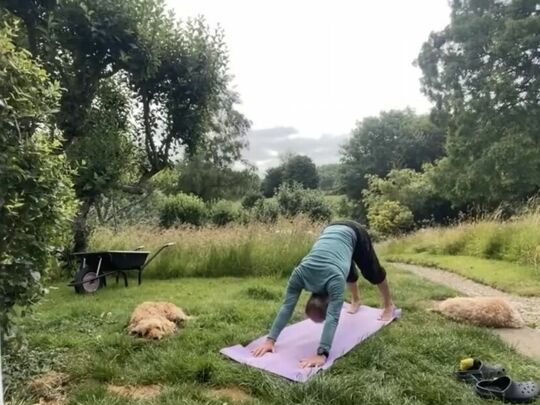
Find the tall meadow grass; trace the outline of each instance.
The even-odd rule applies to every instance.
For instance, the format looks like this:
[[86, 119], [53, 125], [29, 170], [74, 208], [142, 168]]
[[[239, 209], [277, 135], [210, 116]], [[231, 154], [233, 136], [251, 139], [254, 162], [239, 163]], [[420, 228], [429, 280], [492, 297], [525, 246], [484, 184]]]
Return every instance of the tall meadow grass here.
[[536, 206], [523, 214], [504, 221], [494, 217], [465, 222], [449, 227], [440, 227], [423, 229], [410, 235], [389, 241], [382, 246], [383, 254], [418, 253], [425, 252], [430, 254], [449, 255], [461, 255], [513, 262], [540, 267], [540, 208]]
[[116, 231], [109, 228], [97, 228], [91, 237], [90, 246], [92, 250], [132, 249], [144, 244], [146, 250], [153, 252], [166, 243], [174, 241], [175, 245], [162, 252], [144, 271], [144, 277], [163, 279], [182, 277], [261, 276], [273, 276], [282, 277], [288, 275], [310, 248], [322, 227], [302, 218], [298, 218], [293, 221], [281, 220], [275, 225], [256, 223], [245, 225], [236, 224], [217, 228], [186, 228], [166, 229], [144, 226], [132, 226]]

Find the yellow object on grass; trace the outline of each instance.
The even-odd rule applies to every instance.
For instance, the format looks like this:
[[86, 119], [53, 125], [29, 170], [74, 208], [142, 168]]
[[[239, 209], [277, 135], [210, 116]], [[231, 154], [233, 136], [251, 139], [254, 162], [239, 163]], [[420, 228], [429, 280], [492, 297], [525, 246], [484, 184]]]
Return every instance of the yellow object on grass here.
[[474, 364], [474, 359], [472, 358], [465, 358], [460, 361], [459, 369], [462, 371], [464, 371], [472, 368]]

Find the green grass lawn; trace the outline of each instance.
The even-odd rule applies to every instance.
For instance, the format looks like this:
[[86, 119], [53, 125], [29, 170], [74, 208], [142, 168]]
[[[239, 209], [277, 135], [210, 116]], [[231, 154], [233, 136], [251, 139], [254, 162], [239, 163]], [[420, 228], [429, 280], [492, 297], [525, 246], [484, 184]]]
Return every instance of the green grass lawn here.
[[[147, 401], [129, 402], [140, 404], [162, 404], [219, 405], [235, 403], [229, 400], [209, 397], [211, 388], [239, 387], [253, 398], [245, 404], [273, 404], [278, 405], [301, 404], [393, 404], [485, 404], [490, 402], [475, 397], [470, 387], [454, 380], [450, 372], [459, 359], [466, 356], [478, 356], [485, 360], [504, 363], [515, 379], [540, 378], [540, 365], [515, 353], [487, 330], [452, 322], [426, 310], [426, 301], [455, 296], [454, 291], [430, 283], [408, 273], [390, 268], [389, 275], [397, 303], [403, 310], [403, 318], [372, 337], [307, 384], [291, 383], [258, 370], [239, 365], [221, 356], [218, 352], [222, 347], [239, 343], [244, 344], [266, 332], [280, 303], [285, 280], [265, 278], [180, 279], [164, 281], [147, 280], [141, 286], [119, 287], [112, 285], [92, 296], [79, 296], [63, 285], [59, 285], [37, 306], [34, 318], [25, 320], [23, 326], [29, 341], [29, 350], [7, 358], [12, 363], [18, 356], [21, 370], [36, 372], [51, 366], [71, 376], [69, 404], [126, 404], [126, 399], [107, 392], [107, 384], [160, 384], [164, 389], [158, 397]], [[125, 329], [131, 312], [136, 305], [145, 300], [167, 300], [180, 306], [195, 317], [180, 334], [160, 341], [147, 341], [127, 336]], [[375, 289], [364, 283], [364, 302], [371, 305], [379, 305]], [[31, 398], [24, 399], [24, 388], [16, 388], [21, 403], [33, 403]], [[294, 319], [302, 319], [300, 305]]]
[[398, 261], [441, 268], [456, 273], [483, 284], [511, 293], [526, 296], [540, 296], [540, 269], [530, 266], [496, 260], [490, 260], [467, 256], [454, 256], [429, 254], [424, 252], [422, 253], [412, 253], [394, 254], [386, 255], [385, 258], [392, 261]]

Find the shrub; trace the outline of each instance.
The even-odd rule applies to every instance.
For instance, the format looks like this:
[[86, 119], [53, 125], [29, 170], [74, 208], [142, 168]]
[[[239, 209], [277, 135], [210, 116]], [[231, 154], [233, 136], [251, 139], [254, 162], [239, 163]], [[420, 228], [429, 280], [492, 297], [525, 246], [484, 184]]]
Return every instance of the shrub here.
[[158, 190], [162, 193], [166, 195], [172, 195], [176, 194], [179, 190], [178, 180], [178, 176], [175, 170], [170, 168], [166, 168], [168, 169], [163, 170], [151, 179], [151, 184]]
[[254, 209], [249, 210], [243, 209], [239, 209], [237, 215], [235, 222], [241, 225], [247, 226], [248, 225], [253, 221], [254, 221], [254, 212], [253, 214]]
[[160, 208], [160, 224], [164, 227], [171, 227], [180, 224], [189, 224], [199, 226], [203, 224], [207, 215], [207, 210], [203, 201], [199, 198], [195, 196], [180, 193], [176, 195], [165, 197]]
[[234, 221], [239, 217], [239, 213], [237, 209], [232, 202], [225, 200], [219, 200], [211, 209], [211, 217], [212, 223], [219, 226], [223, 226]]
[[344, 218], [353, 218], [354, 216], [354, 204], [352, 201], [345, 197], [344, 197], [339, 200], [336, 210], [338, 216]]
[[325, 222], [329, 221], [332, 217], [332, 210], [328, 202], [324, 198], [321, 193], [315, 192], [308, 192], [304, 197], [302, 211], [307, 214], [310, 219], [315, 222]]
[[414, 222], [413, 214], [408, 208], [395, 201], [381, 201], [370, 206], [367, 214], [370, 226], [374, 231], [384, 236], [395, 235], [413, 228]]
[[278, 221], [279, 215], [279, 207], [277, 203], [273, 200], [267, 200], [263, 199], [258, 201], [254, 208], [254, 216], [257, 221], [265, 223], [274, 223]]
[[0, 31], [0, 174], [2, 184], [0, 191], [0, 308], [0, 339], [4, 339], [11, 331], [10, 317], [14, 307], [20, 308], [23, 315], [43, 292], [40, 280], [48, 272], [53, 247], [65, 246], [69, 235], [70, 221], [75, 214], [76, 206], [70, 172], [64, 153], [59, 153], [60, 137], [51, 130], [44, 134], [43, 124], [49, 121], [59, 101], [59, 87], [51, 82], [46, 72], [33, 62], [28, 52], [18, 49], [12, 41], [13, 32], [4, 26]]
[[304, 199], [307, 191], [303, 189], [300, 185], [296, 184], [290, 185], [284, 185], [280, 187], [277, 193], [276, 198], [279, 206], [280, 212], [284, 215], [289, 217], [293, 217], [298, 215], [302, 213]]
[[431, 182], [432, 166], [426, 165], [424, 167], [425, 172], [420, 172], [410, 169], [395, 169], [390, 171], [385, 178], [372, 175], [367, 176], [368, 184], [368, 188], [363, 191], [363, 202], [369, 208], [371, 205], [380, 203], [383, 201], [395, 201], [408, 208], [412, 213], [416, 223], [425, 223], [433, 220], [438, 223], [444, 222], [457, 216], [457, 211], [452, 208], [449, 202], [445, 200], [437, 194], [433, 185]]
[[280, 188], [276, 196], [280, 211], [284, 215], [288, 217], [293, 217], [301, 214], [305, 214], [313, 221], [326, 221], [330, 219], [332, 215], [332, 211], [328, 203], [320, 191], [310, 190], [306, 190], [296, 183], [291, 185], [285, 185]]
[[264, 196], [259, 192], [250, 192], [243, 198], [242, 203], [242, 207], [245, 209], [251, 209], [255, 206], [257, 202], [264, 198]]

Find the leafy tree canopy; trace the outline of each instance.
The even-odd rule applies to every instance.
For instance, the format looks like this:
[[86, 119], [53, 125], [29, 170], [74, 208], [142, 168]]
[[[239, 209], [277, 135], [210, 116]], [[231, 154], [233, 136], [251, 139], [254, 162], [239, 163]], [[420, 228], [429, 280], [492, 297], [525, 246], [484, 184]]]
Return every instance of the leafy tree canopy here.
[[422, 87], [424, 92], [436, 105], [433, 115], [438, 122], [448, 127], [447, 156], [440, 163], [436, 181], [441, 191], [456, 204], [465, 203], [493, 207], [504, 201], [519, 201], [536, 192], [540, 186], [540, 60], [540, 16], [537, 0], [492, 1], [476, 0], [453, 0], [452, 5], [451, 22], [443, 31], [432, 33], [423, 47], [417, 62], [423, 72]]

